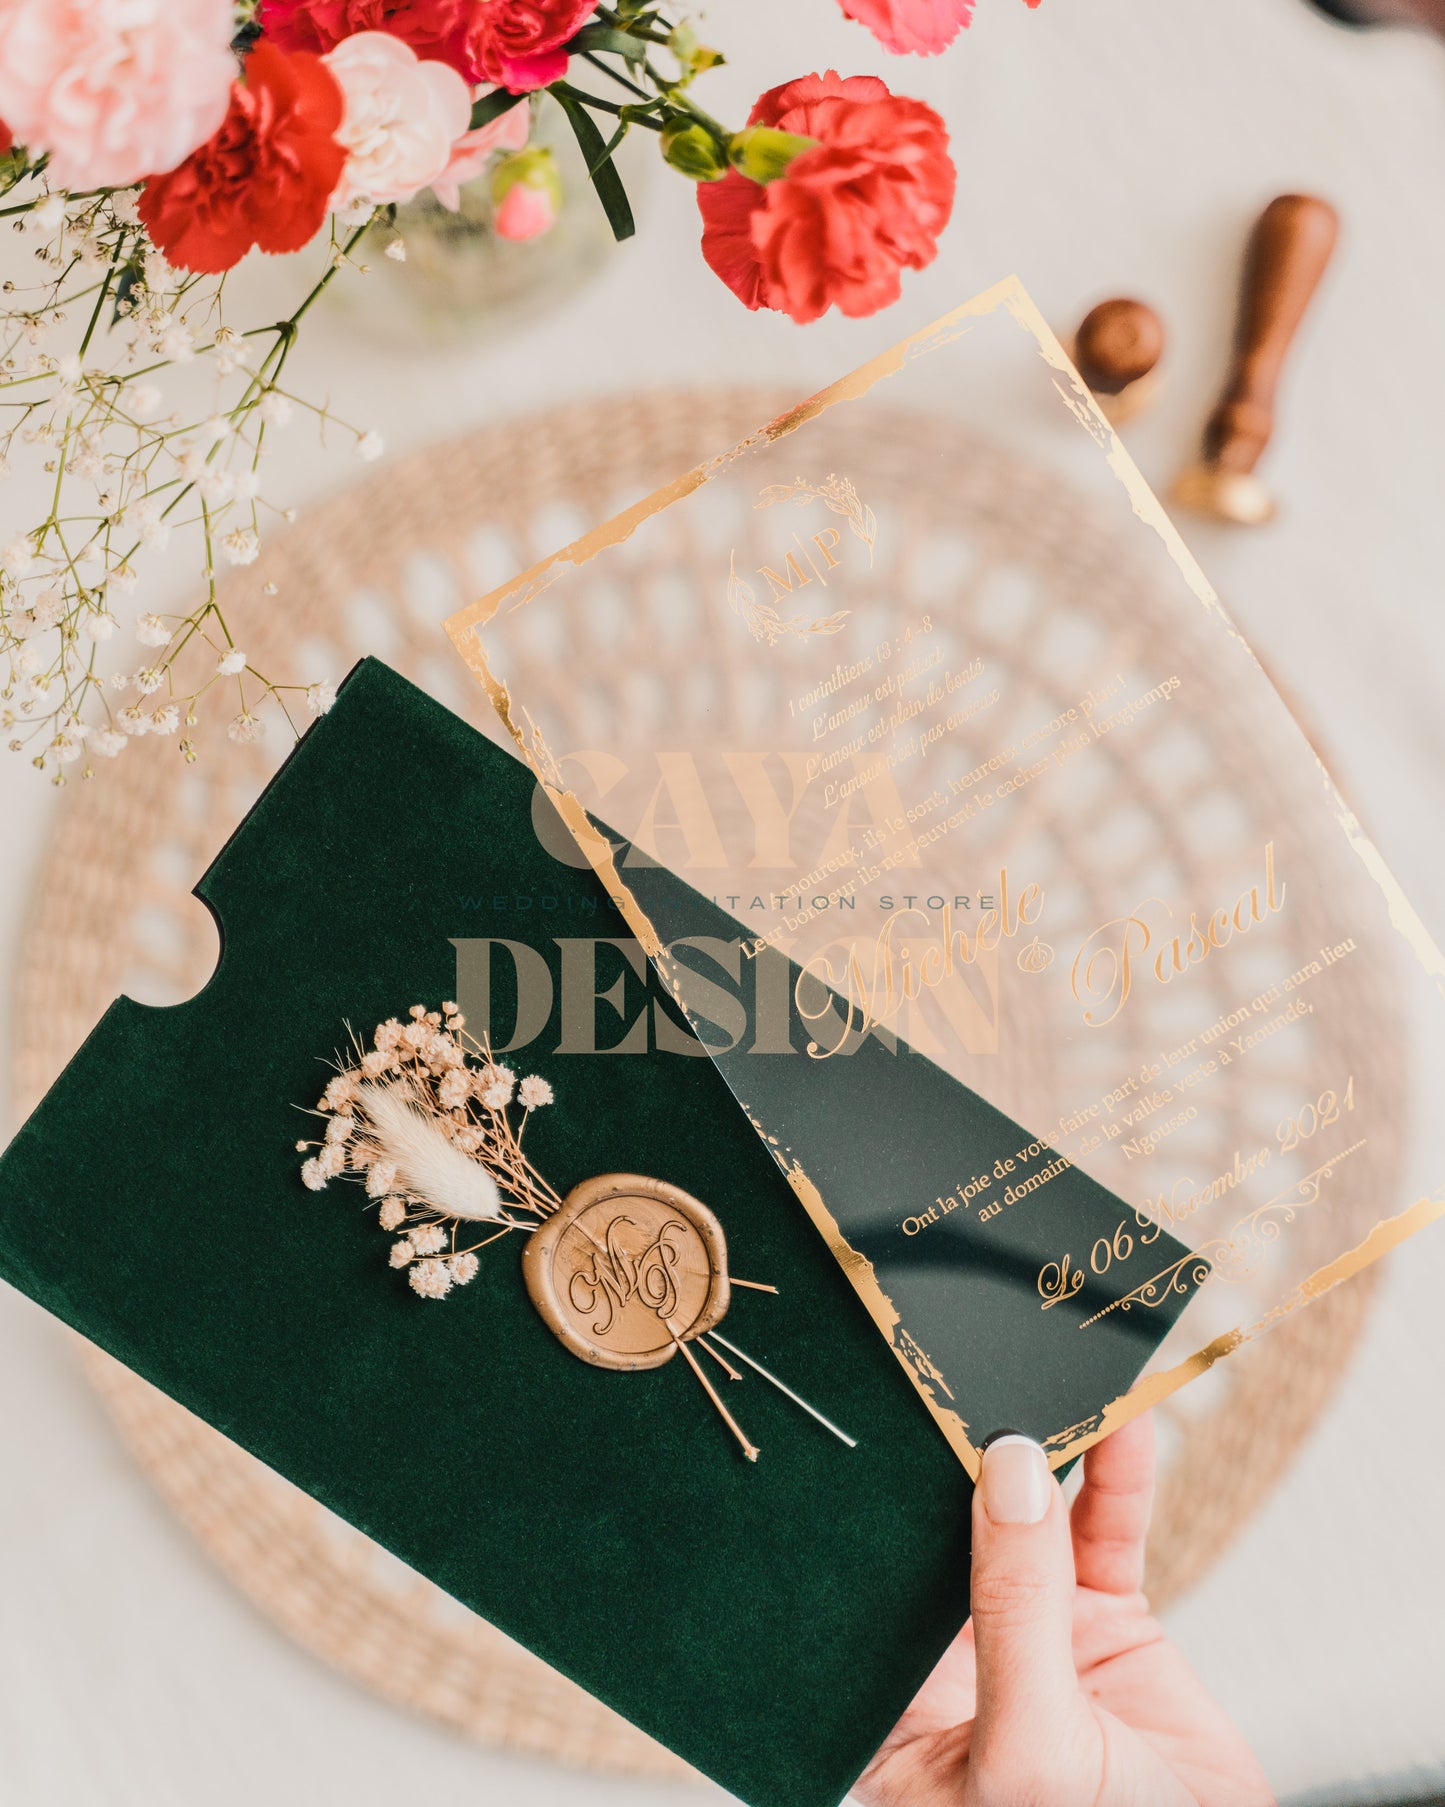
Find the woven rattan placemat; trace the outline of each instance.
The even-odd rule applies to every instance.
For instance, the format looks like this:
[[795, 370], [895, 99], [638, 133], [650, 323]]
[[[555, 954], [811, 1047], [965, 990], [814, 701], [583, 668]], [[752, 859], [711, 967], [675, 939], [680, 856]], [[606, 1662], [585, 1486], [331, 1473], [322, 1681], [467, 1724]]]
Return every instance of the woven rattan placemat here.
[[[498, 730], [439, 629], [445, 615], [667, 479], [745, 435], [796, 398], [766, 391], [663, 393], [560, 411], [413, 454], [317, 510], [227, 582], [223, 602], [233, 632], [257, 666], [279, 674], [338, 677], [363, 652], [381, 656], [491, 734]], [[685, 1775], [681, 1762], [116, 1363], [87, 1349], [87, 1369], [131, 1449], [170, 1506], [235, 1583], [291, 1636], [381, 1695], [487, 1742], [604, 1770]], [[215, 716], [194, 734], [202, 757], [189, 767], [167, 745], [141, 744], [92, 782], [73, 784], [35, 888], [17, 985], [16, 1109], [27, 1113], [116, 993], [162, 1004], [194, 993], [215, 964], [215, 928], [189, 891], [287, 749], [276, 734], [256, 746], [228, 746]], [[1273, 1487], [1340, 1379], [1371, 1301], [1373, 1268], [1188, 1389], [1163, 1412], [1165, 1469], [1149, 1554], [1151, 1595], [1162, 1604], [1196, 1580]], [[905, 494], [915, 522], [968, 520], [999, 556], [1027, 568], [1052, 607], [1089, 608], [1106, 631], [1126, 632], [1131, 599], [1126, 557], [1081, 504], [1076, 517], [1050, 504], [1054, 530], [1041, 537], [1033, 511], [1046, 479], [936, 419], [879, 414], [866, 423], [871, 494]], [[1369, 1052], [1377, 1068], [1400, 1062], [1396, 978], [1363, 949], [1354, 964], [1381, 1033]], [[1382, 1124], [1360, 1192], [1361, 1234], [1376, 1219], [1373, 1198], [1390, 1192], [1400, 1159], [1399, 1136]], [[1237, 721], [1222, 752], [1226, 777], [1248, 799], [1258, 769]], [[689, 547], [680, 539], [648, 590], [664, 608], [688, 581]]]

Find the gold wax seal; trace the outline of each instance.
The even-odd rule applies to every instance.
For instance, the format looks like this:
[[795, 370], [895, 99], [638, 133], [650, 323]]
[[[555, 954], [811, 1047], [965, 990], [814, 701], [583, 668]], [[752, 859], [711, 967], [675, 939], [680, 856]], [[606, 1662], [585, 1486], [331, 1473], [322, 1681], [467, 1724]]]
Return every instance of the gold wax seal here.
[[683, 1344], [704, 1334], [723, 1319], [731, 1300], [722, 1225], [705, 1205], [675, 1185], [648, 1176], [609, 1173], [579, 1183], [528, 1240], [522, 1259], [523, 1278], [531, 1300], [548, 1327], [571, 1352], [594, 1365], [626, 1371], [656, 1368], [672, 1358]]

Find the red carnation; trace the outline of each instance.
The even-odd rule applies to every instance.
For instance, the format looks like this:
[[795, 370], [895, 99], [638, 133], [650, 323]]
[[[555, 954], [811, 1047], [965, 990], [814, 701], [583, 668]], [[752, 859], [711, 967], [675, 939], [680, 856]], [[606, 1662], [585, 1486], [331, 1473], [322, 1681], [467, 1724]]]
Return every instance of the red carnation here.
[[343, 97], [335, 78], [315, 54], [288, 54], [259, 40], [247, 58], [243, 77], [233, 84], [228, 113], [219, 130], [173, 171], [147, 179], [138, 201], [138, 212], [151, 237], [175, 266], [194, 271], [221, 272], [234, 266], [254, 244], [270, 254], [299, 250], [322, 225], [347, 156], [333, 136], [343, 120]]
[[14, 142], [13, 134], [4, 121], [0, 119], [0, 156], [10, 152]]
[[419, 59], [448, 61], [471, 82], [477, 79], [465, 65], [465, 31], [474, 7], [474, 0], [263, 0], [256, 15], [267, 39], [284, 50], [325, 54], [350, 35], [366, 31], [386, 31], [408, 43]]
[[899, 298], [901, 268], [924, 268], [936, 255], [938, 236], [950, 217], [956, 180], [945, 127], [936, 112], [921, 102], [892, 94], [876, 77], [843, 78], [831, 71], [798, 79], [761, 95], [748, 121], [818, 141], [791, 160], [783, 175], [763, 186], [736, 171], [697, 190], [704, 226], [702, 248], [708, 264], [748, 307], [781, 310], [800, 323], [813, 321], [835, 304], [845, 316], [867, 316]]
[[596, 0], [487, 0], [475, 7], [467, 41], [481, 78], [516, 92], [531, 92], [565, 76], [568, 58], [563, 48], [595, 10]]
[[562, 77], [567, 66], [564, 45], [595, 10], [596, 0], [262, 0], [257, 17], [268, 39], [286, 49], [325, 52], [356, 31], [381, 30], [404, 39], [421, 59], [441, 60], [456, 68], [469, 83], [490, 82], [517, 92], [529, 92]]

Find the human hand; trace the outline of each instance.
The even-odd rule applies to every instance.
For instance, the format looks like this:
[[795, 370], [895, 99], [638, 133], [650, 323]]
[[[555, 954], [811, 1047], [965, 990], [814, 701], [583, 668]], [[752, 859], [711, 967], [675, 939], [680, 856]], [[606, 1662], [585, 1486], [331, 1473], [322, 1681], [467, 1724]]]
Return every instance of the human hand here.
[[1275, 1796], [1246, 1743], [1151, 1616], [1142, 1589], [1144, 1550], [1154, 1483], [1153, 1427], [1145, 1416], [1130, 1423], [1085, 1454], [1083, 1486], [1070, 1512], [1038, 1446], [1021, 1437], [1001, 1438], [987, 1447], [973, 1505], [972, 1616], [854, 1789], [864, 1807], [1270, 1807]]

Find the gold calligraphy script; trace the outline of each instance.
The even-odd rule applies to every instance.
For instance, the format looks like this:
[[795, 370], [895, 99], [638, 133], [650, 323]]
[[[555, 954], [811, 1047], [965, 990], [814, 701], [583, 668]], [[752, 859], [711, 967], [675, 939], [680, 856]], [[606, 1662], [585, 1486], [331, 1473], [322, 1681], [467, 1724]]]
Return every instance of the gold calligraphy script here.
[[793, 993], [802, 1020], [822, 1026], [817, 1034], [831, 1033], [831, 1042], [809, 1041], [809, 1056], [820, 1059], [853, 1049], [873, 1028], [891, 1026], [901, 1010], [929, 991], [937, 991], [955, 979], [961, 968], [973, 966], [1039, 919], [1044, 905], [1043, 887], [1033, 882], [1013, 888], [1006, 868], [1000, 870], [996, 905], [981, 913], [976, 931], [955, 923], [951, 904], [943, 907], [935, 924], [929, 913], [914, 906], [892, 914], [870, 943], [863, 937], [819, 951], [801, 968]]
[[1157, 897], [1143, 901], [1132, 914], [1111, 919], [1093, 932], [1080, 947], [1074, 959], [1070, 982], [1074, 997], [1083, 1007], [1083, 1021], [1090, 1027], [1104, 1027], [1121, 1013], [1139, 977], [1165, 984], [1202, 963], [1239, 936], [1244, 935], [1283, 909], [1287, 885], [1276, 873], [1273, 841], [1263, 849], [1263, 876], [1229, 904], [1190, 913], [1187, 932], [1168, 937], [1152, 928], [1144, 913], [1154, 907], [1172, 920], [1173, 909]]
[[[761, 600], [754, 585], [738, 571], [735, 551], [730, 557], [727, 596], [730, 608], [741, 616], [754, 640], [773, 646], [786, 636], [805, 637], [837, 633], [849, 617], [849, 610], [814, 616], [798, 613], [784, 617], [779, 606], [789, 606], [797, 593], [815, 584], [826, 590], [831, 572], [841, 567], [841, 529], [826, 525], [805, 538], [795, 532], [789, 545], [757, 568], [757, 577], [767, 586], [768, 598]], [[760, 493], [755, 507], [765, 510], [787, 502], [805, 508], [816, 502], [845, 521], [850, 534], [865, 546], [871, 568], [876, 532], [876, 517], [847, 479], [832, 473], [819, 484], [804, 479], [767, 485]]]

